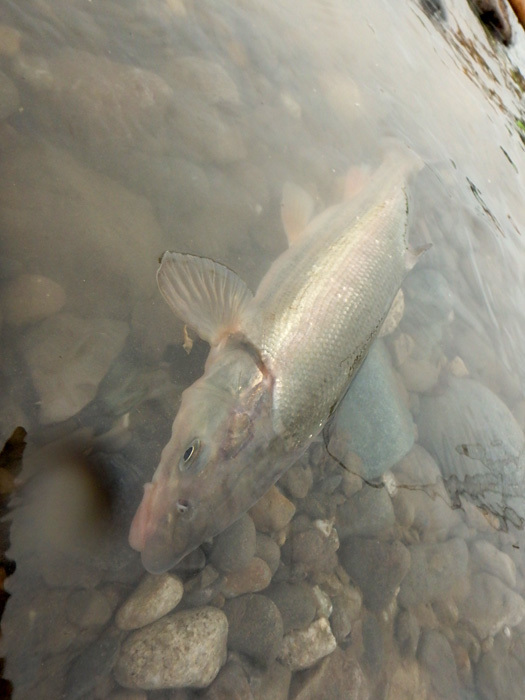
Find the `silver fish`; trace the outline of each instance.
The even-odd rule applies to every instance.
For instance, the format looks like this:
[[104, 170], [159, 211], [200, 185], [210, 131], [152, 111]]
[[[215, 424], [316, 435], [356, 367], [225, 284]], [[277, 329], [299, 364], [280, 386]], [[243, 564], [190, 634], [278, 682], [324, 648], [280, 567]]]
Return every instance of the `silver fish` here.
[[349, 201], [330, 207], [311, 221], [298, 237], [288, 221], [291, 246], [273, 262], [254, 296], [234, 272], [208, 259], [171, 252], [164, 253], [157, 275], [159, 289], [178, 317], [212, 345], [202, 377], [184, 391], [170, 440], [164, 449], [152, 483], [148, 483], [130, 530], [129, 544], [141, 553], [144, 567], [153, 574], [167, 570], [208, 538], [218, 534], [249, 509], [306, 449], [333, 412], [377, 336], [408, 270], [414, 265], [420, 251], [410, 251], [407, 245], [408, 205], [406, 185], [408, 175], [422, 166], [418, 158], [407, 150], [395, 149]]

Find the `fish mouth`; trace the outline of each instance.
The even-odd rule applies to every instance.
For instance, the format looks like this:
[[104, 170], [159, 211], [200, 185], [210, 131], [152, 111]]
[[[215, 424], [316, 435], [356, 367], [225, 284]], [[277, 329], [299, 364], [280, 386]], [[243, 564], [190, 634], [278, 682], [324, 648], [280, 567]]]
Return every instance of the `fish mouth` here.
[[144, 567], [149, 573], [156, 574], [163, 573], [174, 566], [187, 552], [188, 537], [184, 525], [169, 506], [168, 488], [160, 482], [145, 484], [143, 498], [132, 521], [129, 534], [129, 543], [132, 548], [141, 553], [141, 557]]

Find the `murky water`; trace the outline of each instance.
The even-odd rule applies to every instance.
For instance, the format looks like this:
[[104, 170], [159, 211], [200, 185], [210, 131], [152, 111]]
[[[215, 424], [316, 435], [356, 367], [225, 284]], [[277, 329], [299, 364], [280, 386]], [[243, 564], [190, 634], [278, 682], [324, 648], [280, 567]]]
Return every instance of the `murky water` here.
[[[524, 106], [525, 38], [509, 9], [514, 42], [507, 49], [489, 35], [463, 0], [449, 0], [445, 13], [426, 14], [418, 3], [319, 1], [272, 3], [172, 0], [4, 0], [0, 5], [0, 198], [1, 282], [0, 435], [3, 444], [19, 425], [27, 430], [24, 468], [13, 489], [13, 472], [22, 447], [20, 431], [0, 458], [2, 499], [10, 498], [3, 538], [11, 537], [4, 564], [8, 597], [2, 620], [4, 676], [14, 685], [14, 698], [252, 698], [256, 700], [473, 698], [511, 700], [523, 694], [525, 657], [525, 392]], [[253, 290], [287, 242], [279, 219], [282, 185], [291, 180], [311, 194], [319, 211], [340, 197], [344, 175], [352, 165], [376, 166], [390, 137], [407, 143], [426, 163], [411, 189], [411, 244], [433, 246], [403, 284], [404, 306], [388, 335], [377, 341], [328, 430], [253, 510], [228, 531], [198, 550], [167, 576], [145, 578], [139, 557], [126, 543], [130, 521], [167, 440], [182, 390], [201, 374], [208, 347], [196, 338], [189, 354], [183, 349], [184, 329], [161, 298], [154, 283], [158, 257], [166, 248], [210, 257], [233, 268]]]

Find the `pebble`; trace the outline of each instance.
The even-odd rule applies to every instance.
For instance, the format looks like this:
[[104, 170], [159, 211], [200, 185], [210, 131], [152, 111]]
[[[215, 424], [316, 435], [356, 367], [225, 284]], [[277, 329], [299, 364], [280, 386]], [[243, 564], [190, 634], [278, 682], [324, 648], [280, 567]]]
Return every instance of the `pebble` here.
[[362, 594], [358, 589], [348, 585], [341, 588], [341, 590], [331, 596], [333, 608], [330, 620], [333, 633], [338, 643], [347, 638], [351, 631], [353, 623], [359, 618], [362, 607]]
[[516, 566], [512, 559], [506, 554], [487, 541], [483, 540], [477, 540], [470, 545], [470, 560], [472, 568], [476, 570], [484, 571], [499, 577], [503, 582], [511, 588], [516, 588]]
[[445, 700], [460, 700], [460, 689], [455, 660], [450, 645], [445, 636], [434, 630], [427, 630], [423, 632], [418, 651], [418, 659], [422, 667], [426, 670], [430, 677], [430, 683], [436, 697]]
[[253, 557], [245, 567], [237, 570], [225, 575], [220, 590], [226, 598], [232, 598], [247, 593], [254, 593], [263, 590], [270, 584], [272, 577], [271, 571], [267, 563], [263, 560], [257, 557]]
[[257, 532], [256, 535], [256, 546], [255, 555], [267, 563], [272, 575], [273, 576], [277, 570], [280, 560], [280, 547], [275, 541], [265, 534]]
[[318, 618], [307, 629], [292, 631], [284, 636], [279, 654], [279, 660], [293, 671], [309, 668], [322, 658], [333, 652], [338, 645], [332, 633], [329, 622], [326, 618]]
[[262, 665], [267, 665], [274, 661], [281, 647], [283, 636], [283, 622], [279, 610], [273, 601], [264, 595], [256, 594], [249, 594], [226, 601], [224, 609], [229, 624], [228, 647], [233, 650], [241, 652]]
[[378, 540], [358, 538], [352, 538], [345, 541], [341, 548], [339, 555], [341, 563], [362, 592], [364, 603], [370, 611], [379, 611], [388, 607], [392, 601], [398, 589], [401, 582], [410, 568], [410, 555], [408, 549], [399, 541], [385, 542]]
[[380, 674], [385, 658], [385, 633], [379, 620], [375, 615], [366, 612], [361, 621], [361, 632], [364, 652], [362, 658], [363, 662], [374, 677]]
[[313, 473], [311, 468], [306, 461], [300, 460], [286, 471], [279, 481], [279, 485], [288, 493], [291, 498], [298, 499], [302, 499], [307, 496], [313, 484]]
[[66, 299], [64, 289], [54, 281], [44, 276], [31, 274], [22, 274], [5, 285], [2, 291], [3, 297], [2, 303], [5, 321], [13, 325], [23, 325], [41, 320], [56, 313], [64, 306]]
[[128, 325], [124, 322], [101, 318], [84, 319], [69, 313], [60, 313], [45, 320], [27, 331], [21, 341], [22, 351], [40, 399], [40, 422], [45, 423], [63, 421], [76, 414], [95, 397], [99, 384], [113, 361], [123, 348], [128, 332]]
[[457, 538], [440, 544], [418, 544], [409, 546], [410, 558], [410, 567], [401, 584], [398, 600], [403, 606], [408, 607], [422, 603], [426, 603], [445, 596], [453, 589], [456, 584], [466, 577], [468, 564], [468, 549], [464, 541]]
[[253, 700], [253, 696], [251, 692], [246, 674], [240, 663], [233, 661], [229, 661], [223, 666], [218, 675], [212, 683], [200, 697], [206, 700]]
[[475, 630], [480, 641], [503, 630], [506, 625], [510, 628], [520, 624], [525, 616], [525, 601], [521, 596], [506, 586], [499, 578], [488, 573], [481, 572], [475, 574], [471, 577], [469, 594], [459, 607], [460, 619]]
[[226, 646], [228, 634], [228, 622], [224, 613], [216, 608], [202, 607], [174, 613], [130, 634], [123, 643], [115, 669], [116, 680], [126, 688], [150, 690], [179, 687], [203, 688], [209, 685], [217, 675], [226, 659]]
[[344, 651], [336, 648], [330, 655], [324, 658], [314, 667], [300, 674], [296, 674], [293, 681], [290, 694], [290, 700], [337, 700], [341, 699], [348, 700], [369, 700], [370, 694], [368, 682], [357, 660], [353, 658], [351, 649]]
[[379, 340], [375, 342], [361, 368], [338, 407], [330, 438], [329, 448], [331, 454], [348, 468], [347, 459], [347, 452], [356, 454], [361, 458], [360, 470], [356, 473], [368, 480], [375, 479], [381, 476], [408, 453], [414, 443], [414, 426], [411, 414], [399, 394], [397, 383], [384, 342]]
[[313, 620], [316, 614], [317, 604], [316, 598], [310, 586], [304, 582], [290, 583], [282, 582], [271, 586], [264, 594], [273, 601], [281, 613], [284, 635], [292, 630], [308, 626]]
[[73, 623], [83, 628], [96, 627], [103, 626], [110, 618], [112, 614], [112, 607], [104, 594], [94, 589], [74, 590], [68, 597], [66, 603], [66, 608], [68, 619]]
[[184, 583], [184, 601], [186, 605], [195, 606], [207, 605], [219, 592], [222, 581], [218, 571], [211, 565], [207, 565], [204, 569]]
[[336, 552], [339, 547], [339, 541], [337, 533], [334, 528], [329, 536], [322, 532], [315, 526], [299, 532], [295, 531], [291, 532], [281, 551], [283, 561], [292, 565], [297, 574], [302, 573], [310, 574], [323, 572], [328, 573], [337, 566], [337, 556]]
[[252, 518], [247, 514], [246, 513], [228, 528], [214, 538], [213, 547], [208, 560], [220, 571], [225, 572], [230, 572], [241, 569], [247, 566], [255, 554], [256, 544], [256, 531]]
[[139, 691], [127, 690], [122, 689], [120, 690], [116, 690], [112, 692], [107, 696], [107, 700], [148, 700], [146, 692]]
[[390, 681], [388, 691], [388, 700], [420, 700], [427, 698], [427, 694], [423, 675], [420, 671], [420, 665], [413, 659], [400, 661], [395, 666]]
[[290, 683], [292, 675], [290, 670], [278, 662], [273, 662], [268, 668], [256, 684], [252, 684], [252, 690], [255, 700], [289, 700], [289, 693]]
[[[0, 71], [0, 120], [6, 119], [18, 110], [20, 102], [18, 91], [15, 85], [4, 73]], [[0, 36], [0, 43], [1, 41], [1, 34]], [[1, 45], [0, 47], [0, 54], [1, 52]]]
[[343, 505], [338, 508], [336, 522], [337, 531], [341, 540], [352, 535], [373, 537], [381, 534], [390, 529], [396, 523], [392, 503], [385, 487], [374, 488], [365, 484], [363, 488], [346, 501]]
[[159, 619], [170, 612], [179, 604], [183, 594], [183, 585], [178, 577], [168, 573], [164, 573], [158, 576], [146, 575], [138, 586], [117, 611], [115, 621], [116, 625], [122, 630], [131, 630], [142, 627]]
[[424, 393], [430, 392], [437, 384], [441, 370], [440, 364], [424, 359], [417, 359], [410, 357], [398, 366], [398, 371], [402, 378], [406, 389], [411, 392]]
[[268, 533], [277, 532], [285, 527], [291, 520], [295, 512], [295, 506], [281, 493], [277, 487], [272, 486], [268, 492], [250, 509], [249, 513], [253, 520], [257, 530], [264, 533]]
[[516, 634], [510, 640], [502, 634], [497, 635], [492, 649], [481, 656], [479, 663], [475, 668], [475, 684], [481, 700], [515, 700], [522, 697], [525, 684], [525, 667], [523, 661], [525, 657], [525, 635], [522, 629], [521, 634]]
[[399, 648], [403, 656], [414, 657], [417, 649], [420, 636], [420, 627], [416, 616], [411, 610], [400, 610], [395, 621], [395, 634]]

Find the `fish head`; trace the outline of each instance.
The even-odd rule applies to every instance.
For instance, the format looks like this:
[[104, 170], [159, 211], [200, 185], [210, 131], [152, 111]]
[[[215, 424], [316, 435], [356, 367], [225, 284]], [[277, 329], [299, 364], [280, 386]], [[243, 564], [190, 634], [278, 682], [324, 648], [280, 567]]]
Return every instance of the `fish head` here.
[[220, 363], [183, 392], [181, 404], [173, 425], [171, 438], [163, 450], [159, 465], [150, 484], [146, 484], [142, 501], [132, 522], [129, 538], [130, 545], [140, 552], [144, 566], [151, 573], [163, 573], [204, 542], [223, 530], [251, 506], [261, 493], [257, 479], [252, 479], [250, 467], [264, 456], [273, 435], [271, 420], [271, 383], [250, 360], [242, 357], [238, 358], [248, 371], [234, 362]]

